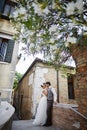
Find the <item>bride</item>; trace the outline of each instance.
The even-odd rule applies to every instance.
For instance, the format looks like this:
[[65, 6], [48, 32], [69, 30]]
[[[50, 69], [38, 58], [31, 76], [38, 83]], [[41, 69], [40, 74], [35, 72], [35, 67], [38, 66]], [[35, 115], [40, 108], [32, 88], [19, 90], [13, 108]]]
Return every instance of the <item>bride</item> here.
[[33, 124], [34, 125], [44, 125], [46, 121], [47, 117], [47, 90], [45, 82], [43, 85], [40, 86], [43, 88], [42, 95], [41, 93], [42, 96], [39, 103], [36, 114]]

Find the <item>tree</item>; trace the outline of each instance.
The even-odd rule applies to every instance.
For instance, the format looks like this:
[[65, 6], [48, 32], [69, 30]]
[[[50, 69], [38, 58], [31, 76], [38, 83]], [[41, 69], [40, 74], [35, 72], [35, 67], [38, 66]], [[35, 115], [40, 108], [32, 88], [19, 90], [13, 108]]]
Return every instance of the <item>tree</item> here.
[[[35, 54], [41, 52], [39, 53], [44, 53], [45, 58], [47, 58], [47, 60], [51, 61], [55, 64], [56, 63], [60, 65], [60, 64], [65, 62], [71, 55], [70, 52], [70, 48], [71, 44], [78, 44], [82, 46], [87, 44], [87, 9], [86, 11], [87, 5], [87, 0], [17, 0], [18, 4], [18, 7], [16, 7], [16, 11], [15, 11], [13, 16], [14, 26], [16, 27], [17, 31], [15, 36], [16, 40], [22, 40], [25, 44], [26, 42], [28, 53], [31, 54], [31, 53]], [[80, 41], [84, 41], [84, 43], [82, 42]]]
[[17, 89], [18, 87], [18, 83], [20, 80], [22, 76], [22, 74], [21, 74], [17, 72], [16, 71], [15, 76], [14, 82], [13, 89]]

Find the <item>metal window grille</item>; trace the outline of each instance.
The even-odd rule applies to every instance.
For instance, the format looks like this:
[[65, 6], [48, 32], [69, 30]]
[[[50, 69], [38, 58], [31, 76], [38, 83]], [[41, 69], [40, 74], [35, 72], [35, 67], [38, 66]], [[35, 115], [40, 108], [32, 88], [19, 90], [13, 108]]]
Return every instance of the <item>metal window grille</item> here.
[[8, 43], [4, 41], [4, 40], [0, 38], [0, 61], [4, 61], [5, 59], [7, 48]]

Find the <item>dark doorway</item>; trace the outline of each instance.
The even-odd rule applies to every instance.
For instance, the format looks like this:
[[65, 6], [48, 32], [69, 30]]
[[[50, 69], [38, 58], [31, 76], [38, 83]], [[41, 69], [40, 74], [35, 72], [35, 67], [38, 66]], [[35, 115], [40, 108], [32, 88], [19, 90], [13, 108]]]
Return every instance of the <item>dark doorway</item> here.
[[68, 98], [70, 99], [74, 99], [75, 98], [74, 93], [74, 75], [72, 74], [68, 74]]

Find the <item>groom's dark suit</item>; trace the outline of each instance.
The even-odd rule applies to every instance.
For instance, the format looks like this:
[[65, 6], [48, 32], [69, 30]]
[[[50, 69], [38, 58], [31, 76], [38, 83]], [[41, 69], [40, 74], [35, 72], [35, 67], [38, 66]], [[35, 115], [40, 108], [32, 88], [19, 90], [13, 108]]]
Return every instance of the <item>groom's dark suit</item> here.
[[48, 90], [47, 103], [47, 119], [45, 124], [44, 125], [44, 126], [48, 126], [52, 125], [52, 114], [53, 104], [53, 100], [54, 96], [52, 90], [51, 89], [53, 88], [48, 88], [47, 92]]

